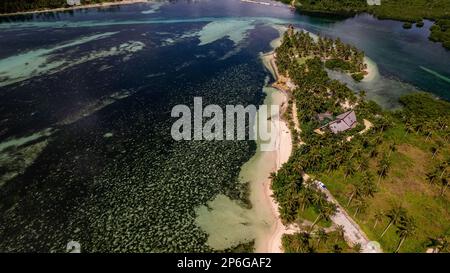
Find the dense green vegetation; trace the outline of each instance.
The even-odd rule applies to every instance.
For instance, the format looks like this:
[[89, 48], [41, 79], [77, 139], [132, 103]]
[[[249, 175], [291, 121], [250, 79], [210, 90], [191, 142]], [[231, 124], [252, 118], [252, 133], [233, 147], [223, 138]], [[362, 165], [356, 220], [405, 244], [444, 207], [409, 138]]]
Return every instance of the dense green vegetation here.
[[326, 252], [337, 253], [358, 253], [361, 249], [361, 245], [356, 245], [352, 248], [347, 245], [344, 239], [344, 231], [342, 227], [338, 227], [335, 231], [330, 232], [326, 232], [325, 229], [321, 228], [314, 234], [303, 232], [291, 235], [284, 235], [282, 239], [282, 243], [285, 247], [285, 253], [322, 253]]
[[[289, 161], [273, 177], [273, 188], [275, 197], [279, 203], [282, 220], [287, 223], [311, 221], [309, 236], [317, 239], [320, 226], [327, 226], [327, 221], [335, 212], [332, 206], [310, 180], [304, 181], [303, 174], [307, 173], [314, 179], [321, 180], [361, 226], [371, 239], [379, 241], [385, 251], [396, 251], [423, 252], [431, 242], [447, 242], [450, 230], [450, 217], [447, 210], [449, 203], [448, 189], [450, 155], [448, 141], [450, 131], [447, 125], [450, 120], [450, 104], [425, 93], [410, 94], [400, 99], [405, 108], [394, 112], [384, 111], [374, 102], [365, 100], [365, 92], [361, 91], [358, 97], [342, 83], [329, 79], [324, 67], [346, 67], [344, 54], [336, 54], [337, 61], [327, 65], [327, 59], [318, 57], [320, 53], [315, 52], [316, 57], [308, 59], [302, 64], [298, 64], [297, 57], [303, 54], [299, 49], [307, 48], [304, 54], [310, 54], [310, 48], [317, 48], [320, 40], [315, 42], [303, 33], [293, 35], [287, 33], [277, 51], [277, 63], [284, 74], [289, 76], [297, 87], [292, 94], [292, 99], [297, 107], [303, 145], [294, 145], [295, 149]], [[321, 125], [314, 117], [319, 113], [330, 112], [334, 115], [342, 113], [346, 102], [355, 110], [359, 123], [365, 119], [373, 123], [373, 127], [363, 134], [356, 133], [365, 127], [361, 124], [352, 130], [337, 134], [327, 132], [322, 135], [313, 131]], [[311, 250], [310, 239], [306, 240], [304, 234], [296, 234], [283, 239], [285, 250], [306, 252], [323, 251], [334, 251], [333, 246], [325, 248], [316, 247]], [[449, 250], [447, 246], [439, 248], [441, 252]]]
[[[363, 72], [366, 67], [364, 63], [364, 53], [352, 46], [342, 43], [339, 39], [335, 40], [324, 37], [318, 37], [316, 42], [308, 33], [302, 32], [293, 33], [292, 29], [285, 33], [283, 44], [276, 50], [277, 56], [277, 65], [280, 73], [285, 74], [288, 70], [296, 72], [288, 74], [292, 77], [295, 77], [294, 82], [303, 82], [303, 77], [311, 74], [302, 72], [309, 66], [322, 66], [321, 62], [325, 61], [325, 67], [329, 69], [339, 70], [350, 74]], [[319, 69], [315, 69], [319, 74], [322, 72], [320, 77], [325, 76], [325, 72]], [[305, 64], [306, 61], [309, 65]]]
[[297, 6], [302, 10], [300, 11], [305, 11], [309, 13], [326, 14], [348, 15], [352, 15], [362, 11], [366, 11], [368, 6], [366, 0], [344, 0], [340, 1], [328, 0], [301, 0], [297, 2]]
[[342, 1], [326, 0], [298, 0], [295, 5], [302, 13], [321, 14], [327, 14], [347, 16], [363, 12], [368, 12], [381, 19], [390, 19], [406, 21], [405, 28], [411, 28], [414, 22], [418, 28], [423, 26], [423, 18], [437, 21], [431, 29], [430, 40], [437, 42], [442, 42], [444, 47], [450, 50], [450, 33], [449, 29], [450, 9], [450, 1], [444, 0], [382, 0], [380, 5], [368, 6], [366, 0], [346, 0]]
[[450, 19], [441, 19], [436, 21], [435, 26], [434, 24], [431, 28], [430, 40], [438, 42], [442, 42], [444, 47], [448, 49], [450, 49]]
[[[38, 10], [42, 9], [57, 8], [69, 7], [66, 0], [2, 0], [0, 4], [0, 13], [9, 13]], [[123, 0], [80, 0], [81, 4], [92, 4], [106, 2], [119, 2]]]
[[412, 23], [410, 22], [406, 22], [403, 24], [403, 28], [407, 29], [411, 29], [412, 27]]

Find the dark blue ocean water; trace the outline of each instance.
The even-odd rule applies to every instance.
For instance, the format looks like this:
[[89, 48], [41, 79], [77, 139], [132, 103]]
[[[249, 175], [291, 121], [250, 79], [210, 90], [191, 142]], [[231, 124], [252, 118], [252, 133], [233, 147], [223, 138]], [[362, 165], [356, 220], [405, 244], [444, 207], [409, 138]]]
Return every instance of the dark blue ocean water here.
[[63, 251], [70, 240], [81, 242], [84, 251], [209, 251], [206, 234], [194, 224], [194, 209], [222, 193], [239, 201], [245, 191], [237, 180], [239, 169], [255, 152], [255, 144], [249, 141], [175, 142], [170, 136], [170, 128], [174, 120], [170, 115], [171, 108], [178, 104], [192, 105], [194, 96], [202, 96], [205, 104], [261, 104], [264, 98], [262, 88], [268, 75], [259, 59], [259, 53], [271, 50], [269, 42], [279, 35], [275, 27], [291, 24], [318, 34], [337, 37], [362, 49], [378, 66], [381, 76], [378, 82], [366, 86], [369, 96], [387, 106], [394, 105], [399, 95], [418, 89], [425, 90], [446, 99], [450, 99], [450, 52], [427, 40], [429, 22], [421, 29], [404, 30], [400, 22], [377, 20], [368, 15], [342, 20], [303, 16], [276, 2], [271, 6], [246, 3], [237, 0], [211, 1], [179, 1], [161, 4], [140, 4], [3, 18], [0, 30], [0, 251]]

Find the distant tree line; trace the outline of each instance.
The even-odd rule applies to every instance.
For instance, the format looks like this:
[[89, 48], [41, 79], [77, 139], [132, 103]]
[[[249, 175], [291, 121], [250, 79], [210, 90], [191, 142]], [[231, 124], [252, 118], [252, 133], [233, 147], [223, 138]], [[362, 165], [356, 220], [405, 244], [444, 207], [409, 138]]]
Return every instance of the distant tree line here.
[[[67, 7], [71, 7], [67, 4], [67, 0], [2, 0], [0, 3], [0, 13], [12, 13], [19, 12], [32, 11], [46, 9], [60, 8]], [[106, 2], [119, 2], [122, 0], [80, 0], [81, 4], [92, 4]]]
[[[372, 14], [381, 19], [391, 19], [405, 21], [404, 27], [408, 29], [412, 27], [414, 23], [418, 27], [424, 27], [424, 19], [434, 20], [435, 22], [431, 29], [430, 41], [441, 42], [445, 48], [450, 49], [450, 32], [449, 28], [450, 12], [450, 1], [446, 0], [382, 0], [380, 5], [369, 6], [366, 0], [296, 0], [296, 8], [302, 13], [324, 15], [352, 16], [358, 13], [367, 12]], [[290, 0], [280, 0], [283, 2], [290, 3]]]

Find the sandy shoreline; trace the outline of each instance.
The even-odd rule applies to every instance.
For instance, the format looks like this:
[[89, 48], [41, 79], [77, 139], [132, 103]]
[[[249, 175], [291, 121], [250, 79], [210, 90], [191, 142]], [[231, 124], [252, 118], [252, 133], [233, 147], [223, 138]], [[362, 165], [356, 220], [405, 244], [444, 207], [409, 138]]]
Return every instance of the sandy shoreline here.
[[370, 58], [366, 57], [364, 57], [364, 62], [366, 65], [367, 66], [366, 71], [367, 73], [362, 81], [364, 82], [368, 82], [372, 81], [379, 75], [378, 68], [375, 62], [373, 62]]
[[[271, 211], [273, 216], [276, 220], [271, 234], [269, 238], [267, 238], [267, 253], [282, 253], [282, 246], [281, 239], [283, 234], [287, 232], [288, 228], [283, 224], [280, 217], [278, 205], [276, 201], [273, 196], [273, 192], [271, 188], [271, 179], [268, 178], [264, 184], [265, 194], [270, 203]], [[292, 140], [290, 131], [285, 121], [280, 119], [279, 126], [277, 134], [277, 138], [275, 155], [276, 159], [276, 167], [274, 171], [278, 171], [284, 163], [288, 161], [292, 151]], [[287, 106], [287, 96], [284, 92], [277, 91], [282, 94], [282, 103]]]
[[77, 6], [66, 7], [50, 9], [35, 10], [31, 11], [27, 11], [11, 13], [0, 13], [0, 16], [12, 16], [19, 15], [34, 14], [39, 13], [56, 12], [72, 10], [83, 9], [101, 7], [105, 7], [119, 5], [125, 5], [139, 3], [155, 3], [155, 2], [147, 0], [123, 0], [125, 1], [113, 2], [106, 2], [94, 4], [79, 5]]
[[[262, 189], [259, 190], [260, 197], [270, 208], [270, 214], [273, 219], [273, 223], [269, 233], [264, 237], [260, 243], [256, 245], [256, 252], [265, 253], [282, 253], [282, 236], [286, 233], [293, 233], [295, 230], [289, 227], [287, 227], [282, 223], [279, 212], [279, 208], [277, 203], [273, 196], [273, 192], [271, 188], [271, 178], [266, 178], [262, 185]], [[272, 103], [282, 106], [276, 134], [276, 147], [272, 158], [276, 163], [271, 171], [275, 172], [279, 170], [283, 164], [287, 162], [292, 152], [292, 136], [287, 124], [281, 117], [287, 105], [288, 95], [281, 90], [275, 88], [277, 99]], [[274, 52], [270, 52], [260, 56], [264, 65], [271, 73], [275, 79], [277, 78], [276, 67], [273, 67], [274, 59]], [[278, 39], [272, 42], [276, 44]]]

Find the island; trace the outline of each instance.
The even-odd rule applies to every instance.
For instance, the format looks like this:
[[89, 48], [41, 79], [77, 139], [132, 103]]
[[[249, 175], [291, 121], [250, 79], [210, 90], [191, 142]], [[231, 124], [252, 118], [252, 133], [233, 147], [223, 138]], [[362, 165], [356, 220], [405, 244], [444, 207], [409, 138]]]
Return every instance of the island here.
[[312, 15], [327, 16], [353, 16], [356, 14], [366, 12], [372, 14], [380, 19], [390, 19], [404, 21], [404, 25], [405, 29], [411, 29], [414, 23], [419, 28], [424, 26], [424, 18], [435, 22], [430, 29], [430, 34], [429, 39], [436, 42], [441, 42], [445, 48], [450, 49], [450, 2], [445, 0], [428, 1], [424, 0], [403, 1], [389, 0], [376, 1], [358, 0], [335, 1], [331, 0], [280, 0], [280, 1], [291, 5], [301, 13]]
[[449, 251], [447, 240], [449, 199], [446, 191], [448, 187], [450, 155], [448, 146], [450, 113], [450, 104], [425, 93], [411, 93], [400, 98], [403, 109], [392, 111], [383, 109], [375, 102], [366, 100], [364, 90], [358, 90], [357, 94], [342, 83], [328, 77], [327, 70], [339, 70], [343, 73], [351, 74], [357, 82], [370, 74], [364, 61], [364, 53], [351, 46], [329, 38], [313, 36], [306, 32], [289, 27], [283, 36], [281, 44], [275, 51], [273, 63], [280, 74], [274, 86], [289, 94], [289, 105], [284, 117], [288, 122], [292, 135], [294, 149], [288, 162], [277, 172], [272, 174], [272, 187], [283, 224], [293, 226], [296, 231], [284, 235], [282, 240], [284, 252], [442, 252]]

